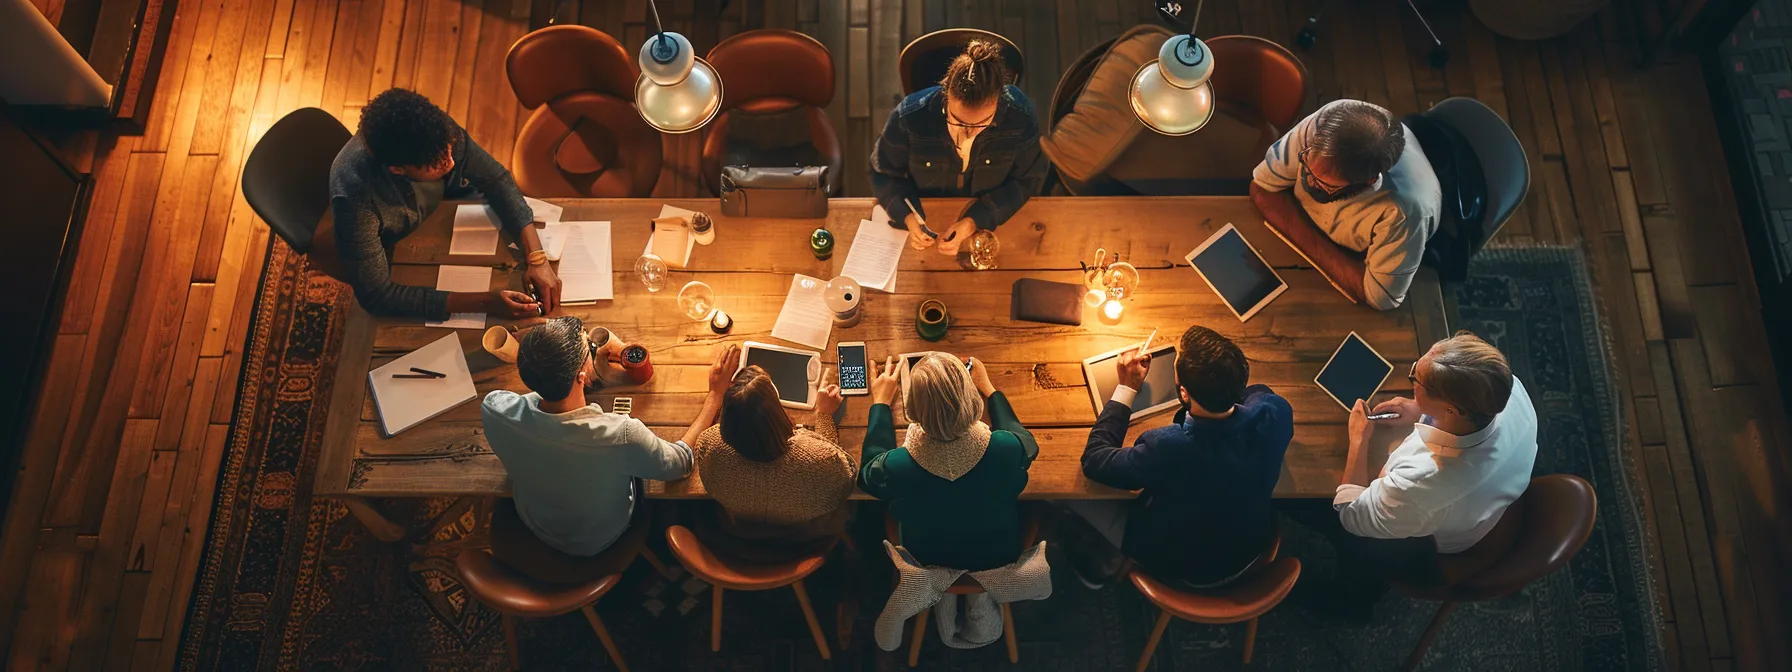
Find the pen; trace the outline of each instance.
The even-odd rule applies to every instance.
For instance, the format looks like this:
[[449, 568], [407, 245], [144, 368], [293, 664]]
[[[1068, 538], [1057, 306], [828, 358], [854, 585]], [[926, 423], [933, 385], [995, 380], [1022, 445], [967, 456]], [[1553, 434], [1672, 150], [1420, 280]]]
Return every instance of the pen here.
[[416, 367], [411, 367], [410, 371], [418, 374], [422, 374], [430, 377], [445, 378], [446, 374]]
[[940, 236], [928, 227], [924, 216], [912, 201], [905, 197], [902, 201], [909, 207], [911, 211], [916, 217], [924, 234], [928, 235], [931, 238], [937, 238]]
[[539, 295], [534, 288], [530, 288], [529, 294], [533, 301], [537, 303], [539, 315], [545, 316], [545, 307], [541, 302]]
[[1386, 412], [1388, 413], [1375, 414], [1366, 416], [1366, 419], [1374, 421], [1392, 419], [1399, 417], [1399, 412]]
[[390, 376], [394, 379], [425, 379], [434, 380], [441, 377], [424, 374], [407, 374], [402, 373]]

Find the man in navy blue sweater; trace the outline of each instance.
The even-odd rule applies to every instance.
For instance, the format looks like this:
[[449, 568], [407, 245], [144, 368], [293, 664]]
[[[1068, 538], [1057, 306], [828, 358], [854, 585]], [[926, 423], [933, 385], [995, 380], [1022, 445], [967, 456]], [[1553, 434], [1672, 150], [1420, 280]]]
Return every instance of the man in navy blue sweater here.
[[1091, 480], [1118, 488], [1141, 491], [1135, 501], [1084, 501], [1066, 505], [1097, 532], [1069, 549], [1078, 575], [1092, 587], [1098, 587], [1118, 574], [1122, 552], [1157, 577], [1193, 589], [1218, 587], [1246, 575], [1276, 533], [1271, 499], [1293, 431], [1292, 407], [1265, 385], [1248, 385], [1249, 361], [1232, 341], [1203, 326], [1192, 326], [1181, 338], [1175, 363], [1182, 407], [1172, 425], [1147, 431], [1130, 447], [1125, 445], [1133, 398], [1147, 376], [1149, 355], [1124, 353], [1117, 362], [1119, 386], [1093, 426], [1082, 460], [1083, 473]]

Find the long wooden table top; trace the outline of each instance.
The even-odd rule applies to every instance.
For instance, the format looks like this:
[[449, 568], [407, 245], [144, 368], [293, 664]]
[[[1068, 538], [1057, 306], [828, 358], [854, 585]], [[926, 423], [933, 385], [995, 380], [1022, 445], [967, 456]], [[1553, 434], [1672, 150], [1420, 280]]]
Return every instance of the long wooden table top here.
[[[833, 341], [865, 341], [872, 358], [924, 349], [980, 357], [1042, 447], [1024, 496], [1031, 498], [1127, 498], [1133, 494], [1090, 482], [1081, 474], [1080, 457], [1095, 412], [1079, 365], [1085, 357], [1136, 343], [1158, 328], [1158, 342], [1174, 342], [1191, 323], [1208, 326], [1236, 341], [1252, 363], [1252, 382], [1268, 384], [1293, 404], [1297, 426], [1276, 491], [1282, 497], [1331, 496], [1345, 461], [1345, 412], [1312, 382], [1341, 339], [1354, 330], [1397, 366], [1383, 392], [1411, 393], [1401, 370], [1448, 330], [1435, 276], [1423, 273], [1402, 308], [1384, 313], [1350, 303], [1265, 226], [1255, 207], [1244, 197], [1134, 197], [1126, 198], [1035, 198], [998, 231], [1001, 247], [996, 270], [973, 271], [934, 251], [904, 251], [896, 293], [867, 292], [859, 325], [832, 330]], [[715, 200], [596, 199], [559, 201], [566, 221], [612, 221], [615, 300], [562, 309], [652, 350], [656, 373], [647, 386], [607, 391], [593, 399], [606, 408], [617, 394], [633, 398], [633, 414], [669, 440], [680, 436], [701, 405], [708, 365], [718, 344], [748, 341], [776, 342], [769, 336], [794, 272], [824, 279], [837, 275], [872, 199], [835, 199], [826, 220], [722, 218]], [[416, 321], [373, 317], [356, 307], [347, 321], [316, 487], [319, 493], [382, 496], [508, 495], [507, 473], [484, 439], [477, 400], [388, 439], [381, 436], [365, 373], [446, 333]], [[1098, 245], [1140, 268], [1142, 284], [1117, 324], [1106, 324], [1089, 308], [1079, 328], [1009, 320], [1011, 283], [1023, 277], [1079, 283], [1078, 259], [1091, 260]], [[1235, 224], [1291, 286], [1249, 321], [1241, 323], [1183, 260], [1185, 254], [1227, 223]], [[673, 271], [665, 290], [651, 295], [631, 271], [662, 203], [708, 212], [718, 220], [715, 244], [695, 248], [690, 270]], [[489, 257], [447, 256], [453, 206], [447, 204], [394, 249], [394, 280], [432, 287], [438, 264], [515, 264], [508, 249]], [[717, 336], [677, 311], [676, 289], [695, 278], [714, 287], [717, 304], [736, 319], [731, 335]], [[483, 353], [479, 330], [457, 330], [481, 397], [492, 389], [524, 390], [515, 369]], [[943, 299], [955, 319], [949, 335], [939, 343], [923, 342], [914, 331], [913, 314], [925, 298]], [[840, 439], [856, 457], [866, 426], [869, 397], [848, 397]], [[651, 497], [704, 498], [699, 477], [650, 485]], [[826, 225], [838, 241], [831, 260], [816, 261], [806, 244], [811, 230]], [[494, 287], [521, 288], [521, 271], [512, 266], [494, 273]], [[1134, 423], [1128, 437], [1171, 422], [1167, 411]], [[933, 212], [957, 212], [963, 199], [928, 200]], [[831, 366], [835, 356], [831, 342], [822, 357]]]

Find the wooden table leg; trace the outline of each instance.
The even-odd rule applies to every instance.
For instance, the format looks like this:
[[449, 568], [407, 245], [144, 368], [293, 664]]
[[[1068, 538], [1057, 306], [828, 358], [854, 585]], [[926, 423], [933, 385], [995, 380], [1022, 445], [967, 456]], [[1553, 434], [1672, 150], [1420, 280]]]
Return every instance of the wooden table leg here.
[[407, 530], [402, 526], [396, 524], [387, 519], [372, 503], [361, 497], [349, 495], [342, 495], [337, 497], [343, 502], [350, 512], [359, 521], [380, 541], [389, 542], [399, 541], [407, 536]]

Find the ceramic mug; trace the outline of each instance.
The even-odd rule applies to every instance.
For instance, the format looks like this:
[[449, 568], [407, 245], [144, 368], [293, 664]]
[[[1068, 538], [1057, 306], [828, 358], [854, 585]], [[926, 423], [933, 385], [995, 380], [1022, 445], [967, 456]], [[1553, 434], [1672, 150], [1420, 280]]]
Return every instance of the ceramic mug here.
[[951, 317], [944, 303], [937, 299], [927, 299], [918, 306], [916, 317], [916, 331], [923, 339], [931, 342], [940, 340], [944, 338], [950, 326]]
[[515, 364], [517, 360], [519, 342], [507, 327], [500, 325], [491, 327], [485, 331], [482, 340], [483, 349], [507, 364]]
[[653, 375], [653, 367], [648, 350], [640, 344], [631, 344], [621, 350], [621, 365], [631, 381], [637, 385], [642, 385], [650, 381]]

